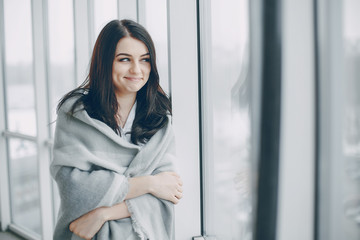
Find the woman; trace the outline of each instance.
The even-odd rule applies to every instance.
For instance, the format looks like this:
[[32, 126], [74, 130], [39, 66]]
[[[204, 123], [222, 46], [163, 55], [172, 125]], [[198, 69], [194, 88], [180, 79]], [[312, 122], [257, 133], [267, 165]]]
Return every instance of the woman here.
[[54, 232], [54, 239], [129, 239], [174, 239], [174, 227], [173, 204], [177, 204], [182, 197], [182, 181], [174, 171], [174, 138], [169, 117], [171, 113], [171, 103], [159, 84], [159, 77], [156, 66], [155, 48], [148, 32], [140, 25], [130, 20], [115, 20], [108, 23], [100, 33], [94, 48], [88, 77], [82, 85], [65, 95], [59, 104], [54, 147], [54, 157], [51, 167], [51, 172], [58, 185], [61, 201], [58, 220]]

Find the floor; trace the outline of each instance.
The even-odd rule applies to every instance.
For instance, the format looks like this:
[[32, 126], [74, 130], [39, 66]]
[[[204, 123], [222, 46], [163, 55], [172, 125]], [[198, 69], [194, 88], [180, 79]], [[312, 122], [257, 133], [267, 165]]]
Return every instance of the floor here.
[[12, 233], [8, 232], [0, 232], [0, 240], [25, 240], [25, 239], [18, 236]]

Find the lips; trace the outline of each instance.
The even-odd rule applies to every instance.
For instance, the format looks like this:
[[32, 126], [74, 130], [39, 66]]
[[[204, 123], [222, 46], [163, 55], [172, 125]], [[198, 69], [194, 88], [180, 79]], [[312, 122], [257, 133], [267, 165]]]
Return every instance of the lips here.
[[124, 78], [130, 81], [140, 81], [143, 79], [140, 77], [126, 77]]

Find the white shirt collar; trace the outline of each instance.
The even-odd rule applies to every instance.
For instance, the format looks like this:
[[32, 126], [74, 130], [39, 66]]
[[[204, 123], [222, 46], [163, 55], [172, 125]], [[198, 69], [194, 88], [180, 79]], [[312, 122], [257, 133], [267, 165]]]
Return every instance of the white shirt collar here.
[[136, 107], [137, 103], [136, 100], [132, 108], [131, 109], [127, 119], [123, 128], [122, 129], [120, 125], [121, 137], [123, 138], [129, 142], [131, 142], [131, 131], [134, 119], [135, 119], [136, 111]]

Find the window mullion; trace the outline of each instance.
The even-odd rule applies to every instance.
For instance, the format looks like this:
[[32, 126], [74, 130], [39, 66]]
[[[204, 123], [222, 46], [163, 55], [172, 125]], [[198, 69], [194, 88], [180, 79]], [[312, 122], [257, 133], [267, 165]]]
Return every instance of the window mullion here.
[[[6, 137], [2, 135], [0, 137], [0, 191], [0, 220], [1, 230], [3, 231], [7, 228], [11, 221], [10, 206], [10, 200], [8, 168], [7, 151]], [[2, 93], [0, 99], [0, 130], [1, 132], [5, 131], [6, 127], [5, 97], [4, 74], [3, 70], [4, 62], [4, 19], [3, 15], [4, 7], [3, 0], [0, 0], [0, 16], [2, 16], [0, 19], [0, 81], [0, 93]]]
[[145, 4], [146, 4], [144, 0], [137, 0], [137, 19], [138, 23], [142, 24], [145, 28], [146, 26], [146, 15], [145, 6], [146, 8]]
[[52, 219], [51, 179], [49, 169], [49, 159], [50, 155], [48, 146], [45, 144], [48, 140], [49, 136], [48, 119], [48, 99], [46, 85], [47, 87], [46, 70], [46, 48], [44, 24], [43, 0], [33, 0], [32, 4], [33, 30], [34, 65], [34, 79], [36, 102], [35, 104], [36, 108], [37, 134], [38, 166], [40, 196], [41, 210], [42, 232], [42, 239], [51, 239], [53, 230]]
[[139, 1], [132, 1], [122, 0], [118, 0], [118, 18], [121, 19], [127, 18], [128, 19], [136, 20], [138, 19], [137, 12], [137, 2]]
[[90, 35], [89, 30], [91, 26], [89, 24], [89, 16], [88, 18], [89, 11], [87, 10], [89, 6], [87, 1], [74, 1], [74, 25], [75, 47], [75, 53], [76, 75], [76, 80], [78, 84], [82, 83], [87, 75], [86, 70], [88, 69], [88, 65], [91, 53], [91, 48], [89, 38]]

